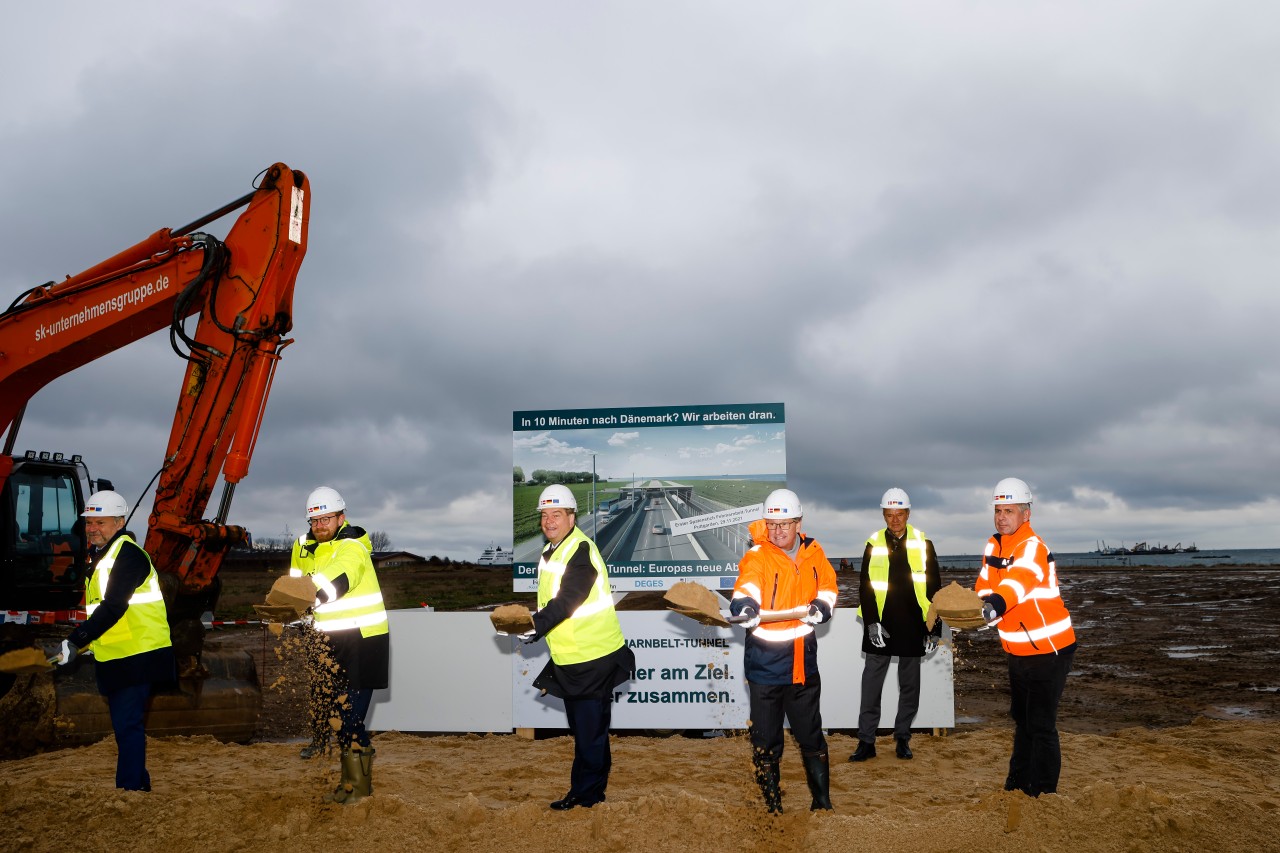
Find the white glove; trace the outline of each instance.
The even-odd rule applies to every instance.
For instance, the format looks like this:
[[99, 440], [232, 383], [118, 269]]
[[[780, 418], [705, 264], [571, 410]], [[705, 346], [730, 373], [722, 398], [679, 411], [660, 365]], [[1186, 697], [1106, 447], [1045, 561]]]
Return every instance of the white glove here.
[[869, 639], [872, 645], [876, 648], [886, 648], [886, 642], [889, 638], [889, 633], [884, 627], [882, 623], [873, 623], [868, 630]]
[[517, 637], [523, 644], [531, 644], [535, 642], [539, 639], [536, 629], [531, 629], [531, 630], [518, 634]]
[[71, 663], [76, 657], [78, 653], [78, 649], [67, 640], [63, 640], [55, 661], [58, 666], [65, 666]]
[[760, 618], [758, 613], [751, 607], [745, 607], [738, 615], [739, 621], [736, 623], [749, 630], [755, 628], [760, 624]]
[[807, 624], [814, 625], [821, 624], [824, 620], [822, 612], [816, 605], [811, 603], [807, 613], [801, 620]]

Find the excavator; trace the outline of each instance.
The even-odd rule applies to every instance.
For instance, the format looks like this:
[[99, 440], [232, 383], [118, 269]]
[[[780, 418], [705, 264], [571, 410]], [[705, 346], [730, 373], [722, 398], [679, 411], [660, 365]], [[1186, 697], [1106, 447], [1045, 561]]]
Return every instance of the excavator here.
[[[205, 640], [205, 615], [215, 610], [220, 588], [219, 571], [229, 550], [248, 541], [246, 529], [226, 522], [235, 488], [248, 472], [274, 375], [292, 327], [292, 290], [308, 244], [310, 185], [306, 174], [278, 162], [260, 173], [251, 192], [179, 229], [165, 228], [79, 274], [30, 288], [18, 296], [0, 316], [0, 509], [0, 653], [29, 646], [84, 617], [83, 594], [90, 563], [80, 514], [91, 492], [113, 487], [109, 480], [92, 477], [82, 455], [44, 449], [16, 451], [18, 434], [29, 400], [51, 381], [166, 327], [173, 351], [187, 362], [168, 443], [159, 466], [144, 546], [161, 577], [179, 669], [177, 685], [155, 693], [147, 717], [148, 734], [212, 734], [222, 740], [248, 741], [261, 708], [261, 689], [252, 659], [246, 652], [224, 652]], [[28, 754], [41, 749], [96, 741], [111, 731], [106, 705], [97, 692], [91, 664], [78, 661], [64, 672], [0, 674], [0, 755]], [[244, 207], [222, 241], [200, 229]], [[215, 515], [204, 518], [220, 477], [224, 483]]]

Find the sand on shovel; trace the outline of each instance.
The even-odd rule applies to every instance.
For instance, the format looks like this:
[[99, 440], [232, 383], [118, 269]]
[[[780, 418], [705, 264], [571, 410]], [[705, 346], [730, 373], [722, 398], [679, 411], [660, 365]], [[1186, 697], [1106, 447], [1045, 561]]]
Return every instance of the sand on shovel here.
[[664, 593], [664, 600], [669, 609], [693, 619], [701, 624], [719, 627], [728, 627], [729, 623], [719, 611], [724, 600], [706, 587], [690, 581], [679, 581]]
[[48, 659], [48, 655], [39, 648], [29, 647], [9, 651], [0, 656], [0, 672], [15, 674], [28, 674], [46, 672], [52, 669], [52, 665]]
[[266, 605], [254, 604], [254, 610], [263, 621], [275, 623], [287, 623], [301, 619], [306, 610], [314, 604], [317, 590], [311, 579], [306, 577], [282, 576], [276, 580], [266, 597]]
[[954, 581], [935, 594], [925, 620], [931, 630], [938, 617], [954, 630], [967, 629], [981, 627], [987, 624], [981, 613], [983, 602], [973, 589], [961, 586]]
[[532, 614], [526, 606], [517, 604], [510, 604], [497, 607], [490, 614], [491, 621], [496, 631], [501, 634], [507, 634], [518, 635], [534, 629]]

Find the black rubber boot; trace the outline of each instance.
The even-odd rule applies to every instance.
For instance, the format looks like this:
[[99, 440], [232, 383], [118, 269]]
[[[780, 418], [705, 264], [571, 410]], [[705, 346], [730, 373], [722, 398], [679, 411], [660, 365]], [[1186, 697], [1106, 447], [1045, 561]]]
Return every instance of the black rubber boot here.
[[829, 757], [827, 752], [811, 754], [802, 754], [802, 760], [808, 785], [812, 798], [811, 811], [833, 809], [829, 793]]
[[761, 759], [754, 760], [755, 768], [755, 778], [761, 789], [767, 810], [771, 814], [779, 814], [783, 813], [782, 802], [782, 794], [780, 786], [780, 768], [778, 762]]
[[328, 750], [328, 741], [317, 738], [301, 749], [299, 754], [302, 759], [307, 760], [325, 754]]

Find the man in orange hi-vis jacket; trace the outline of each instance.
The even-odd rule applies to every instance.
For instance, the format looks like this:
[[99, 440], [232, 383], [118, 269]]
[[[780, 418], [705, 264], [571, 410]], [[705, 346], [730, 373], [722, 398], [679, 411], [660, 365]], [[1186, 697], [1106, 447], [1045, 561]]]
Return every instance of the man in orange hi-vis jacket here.
[[772, 492], [764, 502], [764, 518], [749, 525], [755, 545], [742, 557], [730, 607], [731, 619], [748, 629], [743, 668], [749, 687], [751, 720], [750, 731], [756, 779], [770, 813], [782, 813], [779, 764], [784, 749], [783, 726], [785, 718], [798, 745], [812, 799], [811, 810], [832, 808], [829, 793], [829, 757], [820, 717], [821, 684], [817, 664], [817, 640], [813, 627], [832, 618], [838, 592], [834, 570], [818, 542], [799, 531], [803, 508], [794, 492], [783, 489]]
[[1007, 655], [1011, 697], [1010, 714], [1016, 725], [1005, 790], [1020, 790], [1034, 798], [1043, 793], [1056, 793], [1061, 766], [1061, 751], [1056, 725], [1057, 709], [1076, 650], [1076, 638], [1069, 613], [1061, 597], [1053, 554], [1030, 526], [1032, 495], [1026, 483], [1018, 478], [1005, 478], [997, 484], [993, 497], [995, 533], [987, 543], [975, 591], [983, 600], [983, 615], [989, 624], [995, 624]]

